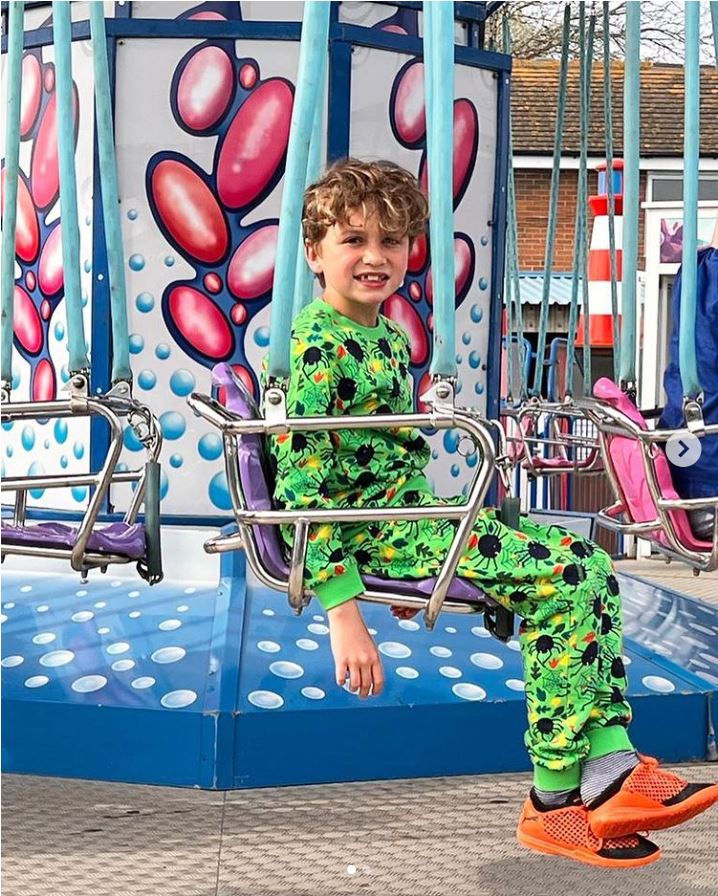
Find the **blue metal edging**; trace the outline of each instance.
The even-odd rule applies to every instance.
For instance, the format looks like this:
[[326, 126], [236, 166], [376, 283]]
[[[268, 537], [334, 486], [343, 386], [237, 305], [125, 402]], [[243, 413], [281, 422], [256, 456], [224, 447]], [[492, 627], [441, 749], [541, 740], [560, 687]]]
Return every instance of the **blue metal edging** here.
[[327, 161], [330, 163], [348, 154], [350, 141], [350, 106], [352, 69], [351, 62], [352, 49], [351, 44], [335, 37], [334, 26], [330, 27], [330, 48], [328, 94], [328, 121], [329, 125], [327, 139]]

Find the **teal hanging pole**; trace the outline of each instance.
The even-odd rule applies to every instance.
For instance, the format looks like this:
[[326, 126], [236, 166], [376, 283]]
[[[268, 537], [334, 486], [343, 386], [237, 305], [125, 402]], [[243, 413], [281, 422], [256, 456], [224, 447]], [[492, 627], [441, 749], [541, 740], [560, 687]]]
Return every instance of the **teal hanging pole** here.
[[9, 10], [6, 80], [7, 90], [6, 144], [5, 149], [5, 195], [1, 258], [2, 266], [1, 319], [2, 389], [3, 399], [9, 398], [12, 387], [12, 356], [14, 325], [14, 297], [18, 182], [19, 176], [22, 62], [24, 2], [10, 2]]
[[609, 257], [613, 339], [613, 365], [614, 381], [618, 382], [620, 360], [619, 356], [620, 336], [617, 277], [617, 262], [615, 228], [615, 200], [613, 176], [614, 164], [612, 102], [610, 41], [609, 2], [603, 2], [603, 91], [606, 161], [606, 176], [608, 212]]
[[287, 379], [290, 371], [290, 341], [297, 253], [299, 240], [302, 199], [315, 112], [319, 99], [321, 83], [320, 57], [327, 55], [330, 3], [311, 0], [304, 7], [296, 90], [293, 108], [283, 187], [271, 310], [268, 374], [273, 379]]
[[[319, 177], [322, 166], [322, 150], [324, 146], [325, 120], [325, 108], [327, 73], [327, 53], [321, 56], [322, 70], [320, 80], [321, 87], [318, 101], [315, 109], [309, 151], [305, 181], [305, 189]], [[295, 286], [293, 302], [293, 319], [301, 310], [312, 298], [315, 278], [305, 259], [302, 231], [300, 222], [295, 277]]]
[[431, 31], [428, 57], [425, 50], [425, 94], [431, 93], [429, 128], [427, 139], [429, 197], [431, 208], [429, 224], [434, 301], [434, 334], [432, 360], [430, 370], [432, 376], [452, 378], [456, 376], [455, 343], [455, 288], [453, 230], [453, 197], [452, 192], [453, 158], [454, 56], [454, 4], [450, 2], [424, 3], [424, 10], [431, 9], [427, 28]]
[[710, 7], [715, 55], [715, 62], [717, 68], [718, 66], [718, 0], [711, 0]]
[[[513, 382], [513, 336], [516, 332], [517, 354], [519, 362], [518, 390], [520, 402], [526, 398], [527, 388], [523, 359], [524, 353], [524, 336], [518, 258], [519, 249], [513, 157], [512, 123], [509, 129], [508, 154], [507, 217], [508, 222], [507, 233], [506, 269], [507, 273], [506, 303], [509, 310], [507, 325], [507, 373], [511, 393]], [[503, 52], [510, 55], [512, 51], [509, 19], [507, 14], [503, 16]], [[513, 307], [513, 317], [515, 328], [511, 325], [510, 307]]]
[[90, 17], [95, 89], [96, 123], [104, 225], [108, 262], [112, 328], [112, 384], [120, 381], [131, 382], [132, 376], [129, 355], [127, 306], [123, 259], [123, 249], [120, 219], [118, 182], [114, 142], [109, 73], [103, 3], [95, 1], [90, 3]]
[[55, 56], [58, 133], [63, 274], [69, 350], [69, 370], [71, 375], [85, 373], [89, 369], [81, 301], [80, 258], [80, 242], [75, 171], [74, 142], [73, 85], [72, 81], [70, 3], [53, 0], [53, 40]]
[[554, 146], [545, 253], [540, 320], [533, 385], [531, 392], [532, 396], [540, 396], [543, 387], [551, 280], [557, 221], [560, 175], [560, 165], [567, 81], [568, 55], [571, 11], [568, 2], [564, 8], [563, 29]]
[[[584, 212], [586, 200], [585, 190], [586, 180], [582, 173], [585, 163], [581, 154], [577, 178], [577, 199], [574, 235], [573, 270], [567, 339], [567, 349], [565, 379], [565, 394], [570, 397], [573, 392], [573, 373], [575, 365], [575, 346], [578, 322], [579, 292], [579, 282], [582, 271], [582, 258], [584, 247], [584, 232], [585, 216]], [[585, 89], [584, 85], [585, 71], [585, 2], [579, 2], [579, 41], [578, 52], [580, 71], [579, 97], [580, 101], [580, 145], [582, 142], [585, 111]]]
[[685, 15], [684, 145], [683, 176], [683, 231], [681, 309], [679, 327], [679, 364], [684, 396], [695, 399], [701, 391], [696, 362], [696, 339], [697, 239], [699, 149], [699, 119], [700, 85], [699, 49], [700, 5], [698, 0], [687, 0], [684, 7]]
[[583, 352], [583, 390], [585, 395], [590, 395], [592, 390], [592, 373], [590, 331], [590, 315], [588, 289], [587, 264], [589, 241], [589, 233], [587, 211], [588, 188], [587, 178], [588, 136], [590, 109], [593, 51], [596, 16], [592, 14], [589, 20], [588, 35], [586, 49], [581, 68], [582, 90], [580, 134], [580, 176], [583, 182], [583, 204], [581, 208], [582, 220], [582, 239], [580, 259], [580, 274], [582, 290], [582, 304], [584, 329]]
[[430, 1], [422, 3], [423, 24], [423, 55], [424, 77], [424, 91], [427, 139], [432, 130], [432, 114], [433, 92], [428, 79], [428, 73], [429, 59], [433, 57], [433, 43], [435, 35], [434, 29], [436, 26], [432, 25], [432, 16], [435, 9], [435, 3]]
[[636, 340], [636, 285], [638, 248], [640, 124], [640, 27], [641, 5], [639, 1], [626, 4], [625, 70], [624, 77], [624, 177], [623, 211], [622, 286], [622, 323], [620, 376], [621, 386], [625, 391], [634, 392], [636, 383], [635, 366]]

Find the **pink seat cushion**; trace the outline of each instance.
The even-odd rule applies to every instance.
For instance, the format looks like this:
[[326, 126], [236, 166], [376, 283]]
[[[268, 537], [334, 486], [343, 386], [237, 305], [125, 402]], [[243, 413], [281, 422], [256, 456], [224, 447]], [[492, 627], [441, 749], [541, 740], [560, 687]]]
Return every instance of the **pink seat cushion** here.
[[[635, 522], [649, 522], [658, 519], [658, 512], [650, 492], [645, 472], [643, 450], [638, 440], [615, 435], [608, 435], [608, 449], [631, 519]], [[595, 383], [593, 391], [595, 397], [613, 406], [643, 430], [649, 429], [639, 410], [615, 383], [607, 378], [601, 378]], [[668, 510], [668, 516], [682, 545], [689, 550], [708, 551], [712, 550], [712, 543], [696, 539], [692, 532], [686, 510]], [[653, 463], [660, 493], [663, 498], [671, 500], [680, 498], [673, 485], [669, 463], [661, 447], [656, 445]], [[649, 537], [667, 546], [669, 542], [665, 533], [658, 530]]]

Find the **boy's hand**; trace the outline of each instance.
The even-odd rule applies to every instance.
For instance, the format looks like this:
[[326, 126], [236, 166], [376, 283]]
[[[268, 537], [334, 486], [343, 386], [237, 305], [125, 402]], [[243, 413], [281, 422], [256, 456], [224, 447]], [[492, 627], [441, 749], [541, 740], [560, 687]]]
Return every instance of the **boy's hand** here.
[[381, 693], [384, 683], [384, 676], [380, 657], [374, 641], [368, 631], [356, 601], [352, 599], [328, 611], [331, 647], [335, 662], [337, 684], [343, 686], [348, 676], [352, 692], [358, 692], [360, 697], [367, 697], [370, 693], [375, 696]]
[[402, 620], [407, 620], [411, 619], [420, 612], [420, 608], [414, 608], [395, 606], [391, 606], [390, 611], [395, 618]]

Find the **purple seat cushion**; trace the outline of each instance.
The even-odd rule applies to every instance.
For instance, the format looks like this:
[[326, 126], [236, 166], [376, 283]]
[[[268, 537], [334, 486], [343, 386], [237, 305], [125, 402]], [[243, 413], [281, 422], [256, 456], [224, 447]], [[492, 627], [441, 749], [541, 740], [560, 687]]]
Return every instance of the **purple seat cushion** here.
[[[238, 459], [240, 480], [249, 509], [260, 510], [272, 509], [273, 505], [269, 473], [262, 436], [258, 434], [249, 434], [238, 437]], [[260, 416], [256, 402], [228, 363], [220, 363], [212, 369], [213, 382], [224, 389], [224, 399], [227, 409], [245, 419], [255, 419]], [[284, 546], [278, 525], [253, 526], [260, 555], [267, 570], [273, 577], [286, 580], [289, 576], [289, 567], [286, 559]], [[363, 580], [368, 588], [402, 596], [430, 597], [436, 578], [397, 580], [363, 574]], [[489, 602], [481, 590], [466, 578], [454, 577], [447, 596], [458, 601], [483, 604]]]
[[[140, 560], [145, 555], [145, 533], [144, 526], [138, 523], [132, 524], [117, 522], [104, 527], [94, 529], [89, 538], [87, 545], [87, 551], [108, 554], [118, 554], [133, 560]], [[77, 539], [77, 528], [69, 525], [57, 522], [43, 522], [27, 526], [18, 526], [2, 521], [2, 541], [15, 545], [23, 545], [53, 548], [73, 548]]]

